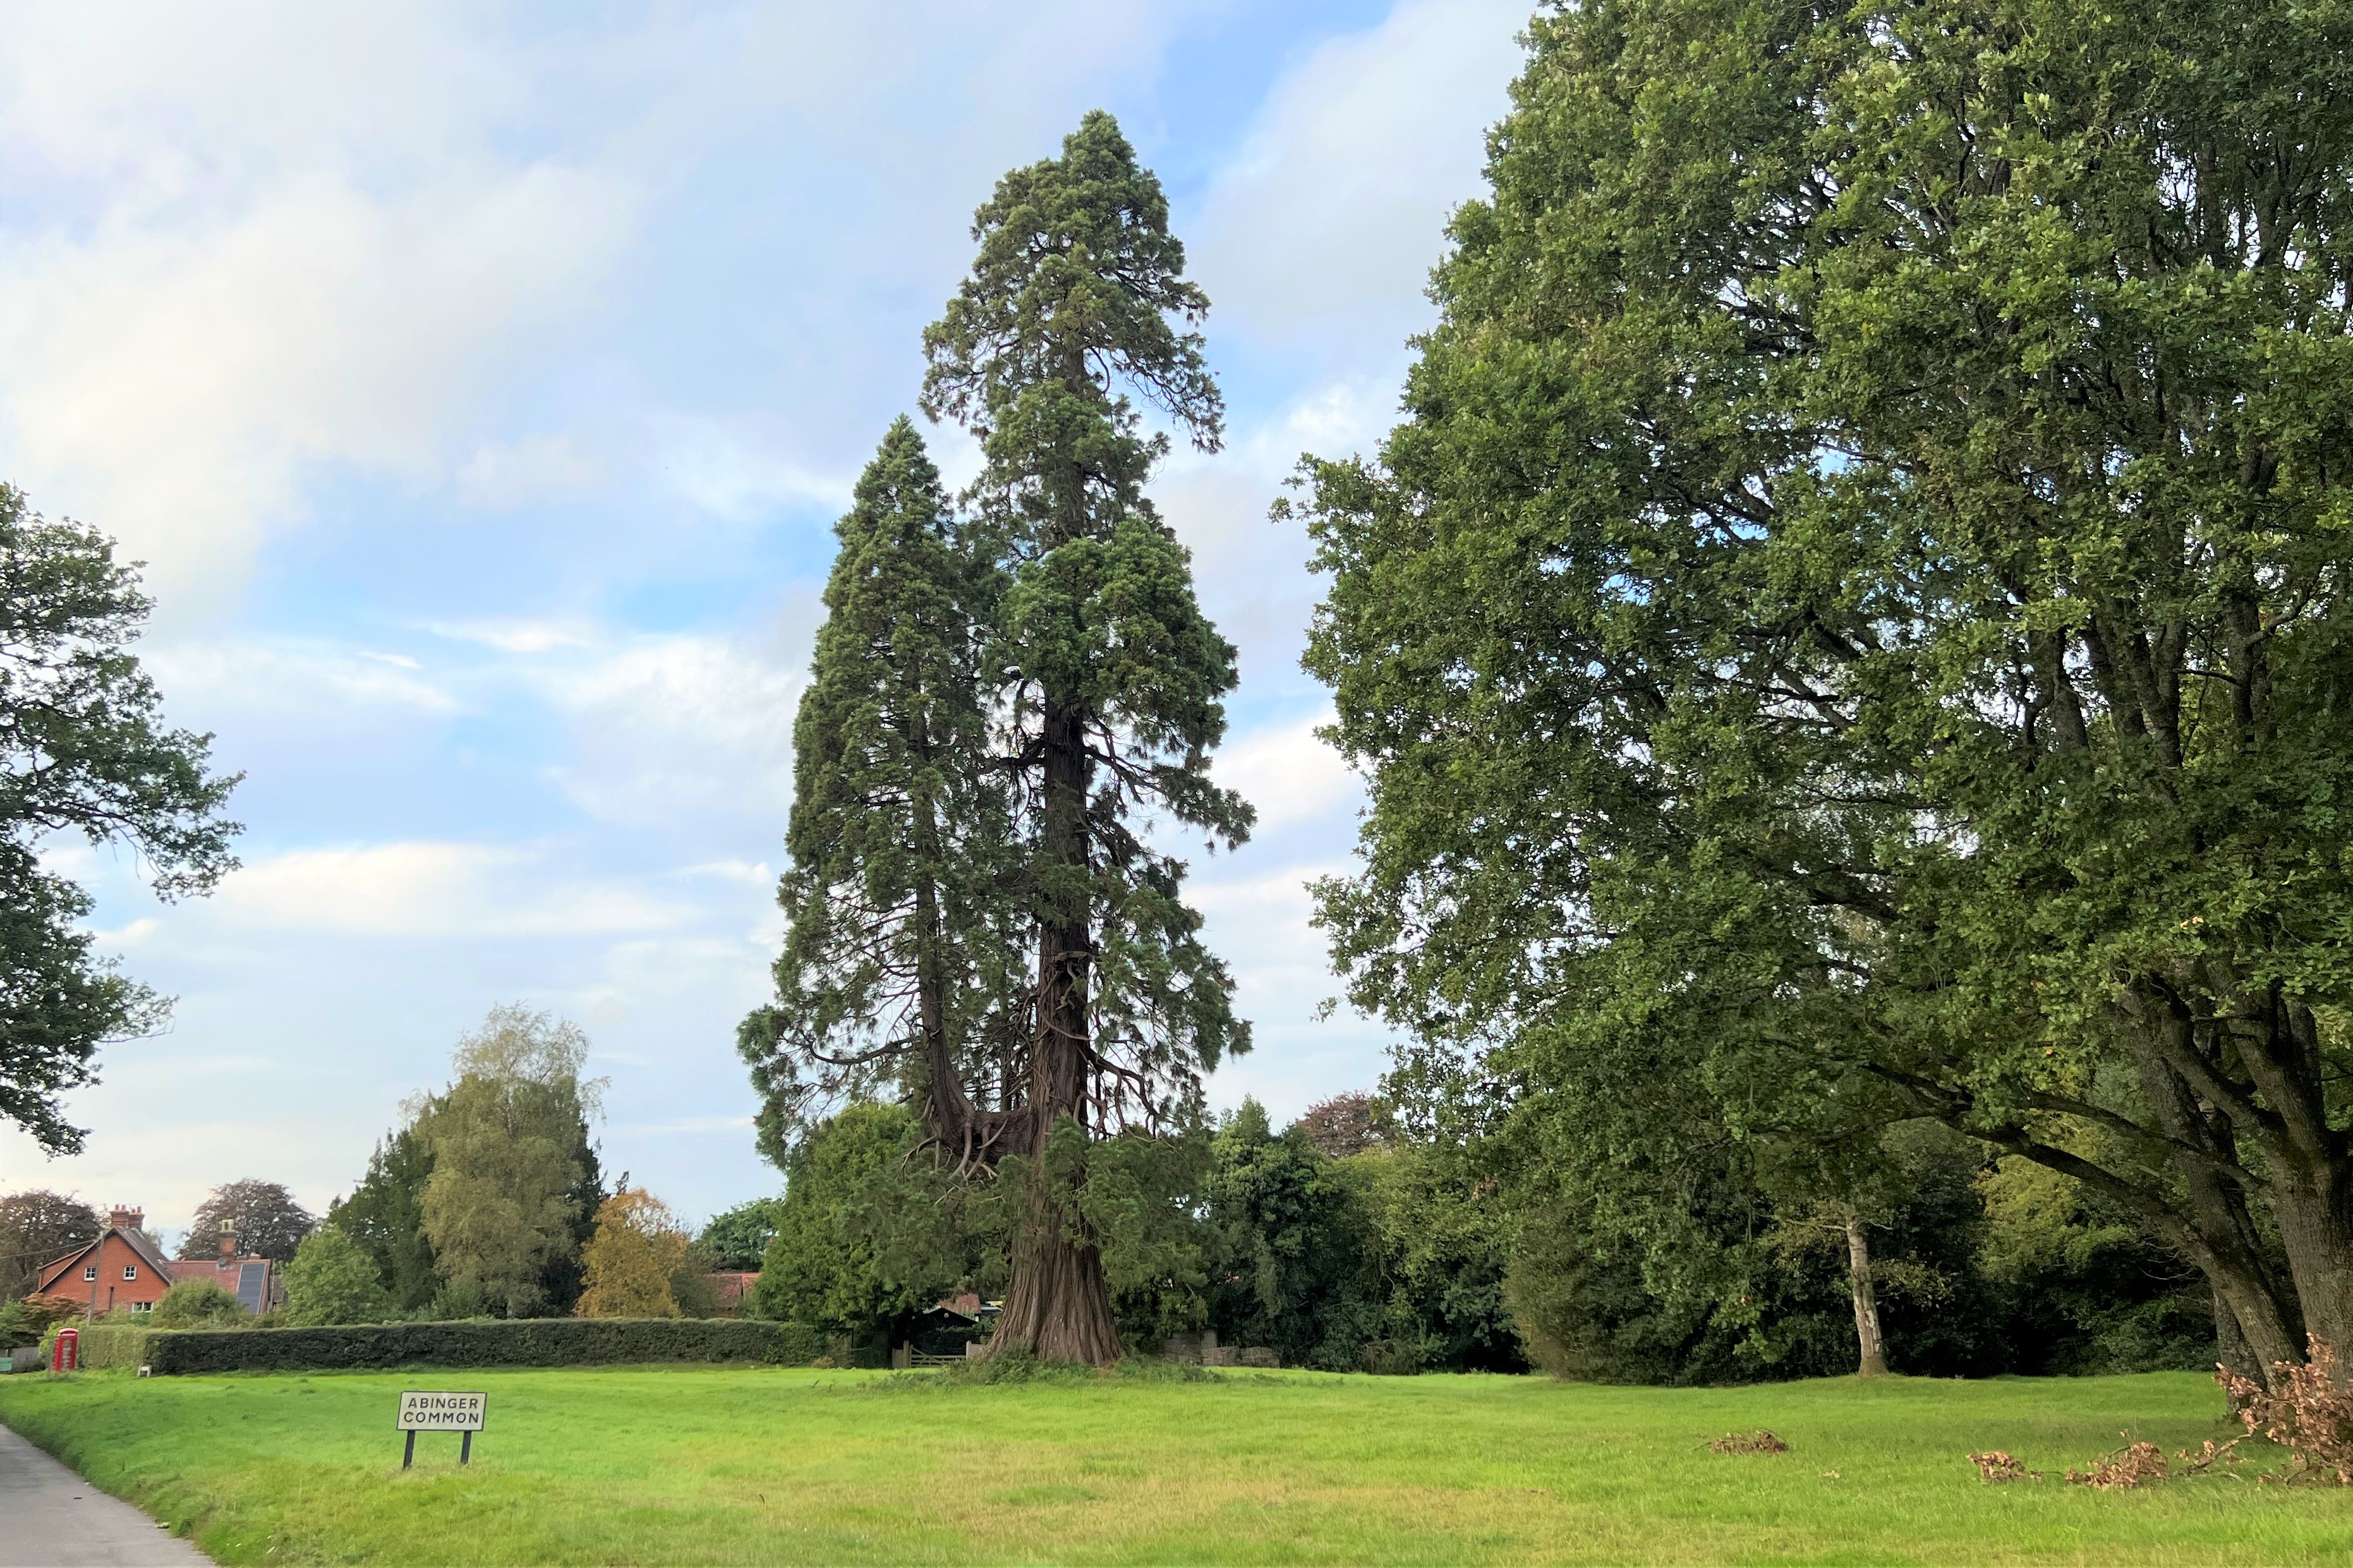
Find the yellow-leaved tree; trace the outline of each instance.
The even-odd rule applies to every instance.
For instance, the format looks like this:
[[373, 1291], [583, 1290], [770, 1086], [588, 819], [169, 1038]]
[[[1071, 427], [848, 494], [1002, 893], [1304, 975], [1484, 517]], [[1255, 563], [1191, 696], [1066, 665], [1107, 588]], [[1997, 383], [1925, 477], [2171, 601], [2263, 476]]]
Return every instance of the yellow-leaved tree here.
[[583, 1317], [624, 1318], [680, 1317], [683, 1313], [672, 1282], [688, 1263], [690, 1237], [670, 1210], [646, 1189], [624, 1187], [605, 1202], [596, 1213], [595, 1232], [584, 1250], [585, 1288], [575, 1310]]

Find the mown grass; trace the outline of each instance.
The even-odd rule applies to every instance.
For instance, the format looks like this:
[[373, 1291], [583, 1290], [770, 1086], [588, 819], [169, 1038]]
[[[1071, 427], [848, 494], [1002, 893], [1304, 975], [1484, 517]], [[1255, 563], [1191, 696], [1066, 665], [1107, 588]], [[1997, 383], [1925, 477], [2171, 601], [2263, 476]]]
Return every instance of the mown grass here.
[[[1531, 1378], [1241, 1375], [1213, 1383], [1134, 1380], [955, 1387], [935, 1378], [766, 1369], [649, 1368], [502, 1373], [0, 1380], [0, 1416], [111, 1491], [141, 1504], [226, 1563], [2345, 1563], [2353, 1560], [2353, 1494], [2201, 1478], [2129, 1493], [1978, 1481], [1966, 1453], [1998, 1447], [2054, 1472], [2117, 1445], [2122, 1429], [2176, 1449], [2223, 1433], [2218, 1391], [2192, 1373], [2070, 1380], [1821, 1382], [1721, 1390], [1601, 1389]], [[457, 1469], [455, 1436], [421, 1437], [419, 1468], [403, 1475], [393, 1415], [403, 1386], [487, 1389], [490, 1419], [470, 1469]], [[1712, 1454], [1709, 1438], [1767, 1426], [1791, 1444], [1786, 1455]]]

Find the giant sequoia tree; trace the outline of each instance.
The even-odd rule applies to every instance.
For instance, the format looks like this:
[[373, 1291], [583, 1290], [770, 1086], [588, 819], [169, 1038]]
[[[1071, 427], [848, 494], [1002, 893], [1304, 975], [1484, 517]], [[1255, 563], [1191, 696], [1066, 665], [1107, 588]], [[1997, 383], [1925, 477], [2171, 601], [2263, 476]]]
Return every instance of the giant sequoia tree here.
[[134, 566], [117, 562], [105, 537], [69, 521], [48, 521], [31, 510], [22, 492], [0, 483], [0, 1110], [51, 1153], [79, 1152], [83, 1131], [64, 1121], [58, 1096], [91, 1080], [99, 1046], [157, 1027], [168, 1005], [94, 954], [91, 935], [76, 925], [92, 906], [83, 889], [42, 868], [39, 849], [64, 836], [125, 846], [140, 858], [161, 896], [206, 892], [235, 863], [227, 846], [237, 828], [220, 811], [237, 779], [207, 773], [209, 737], [165, 727], [155, 689], [129, 648], [150, 610]]
[[1325, 889], [1324, 913], [1358, 994], [1437, 1046], [1426, 1082], [1470, 1089], [1569, 1163], [1604, 1166], [1644, 1142], [1643, 1097], [1711, 1096], [1717, 1133], [1736, 1142], [1926, 1115], [2063, 1173], [2132, 1210], [2206, 1271], [2222, 1318], [2265, 1363], [2353, 1337], [2353, 1164], [2342, 1020], [2353, 999], [2353, 11], [2303, 0], [1873, 4], [1849, 12], [1767, 0], [1599, 0], [1535, 23], [1532, 58], [1491, 149], [1492, 197], [1462, 210], [1437, 287], [1442, 308], [1379, 466], [1322, 466], [1314, 520], [1333, 585], [1309, 657], [1337, 691], [1341, 742], [1374, 776], [1362, 875]]
[[970, 427], [986, 458], [963, 523], [944, 517], [911, 430], [894, 430], [846, 520], [813, 681], [796, 731], [800, 782], [783, 898], [792, 921], [776, 1005], [748, 1021], [742, 1043], [775, 1106], [797, 1093], [805, 1067], [833, 1085], [895, 1080], [923, 1106], [931, 1136], [969, 1163], [1019, 1171], [1026, 1212], [997, 1344], [1026, 1344], [1044, 1357], [1106, 1363], [1120, 1351], [1101, 1254], [1077, 1198], [1091, 1139], [1111, 1131], [1159, 1124], [1198, 1108], [1199, 1070], [1248, 1044], [1223, 965], [1198, 940], [1199, 919], [1180, 899], [1184, 864], [1146, 836], [1153, 819], [1238, 843], [1250, 822], [1249, 806], [1208, 780], [1207, 754], [1221, 736], [1235, 655], [1198, 607], [1187, 553], [1155, 514], [1142, 488], [1171, 438], [1145, 430], [1137, 394], [1205, 451], [1219, 443], [1222, 407], [1191, 327], [1208, 308], [1167, 226], [1166, 201], [1109, 115], [1093, 112], [1065, 142], [1060, 157], [1009, 173], [975, 218], [978, 260], [926, 342], [925, 412]]
[[1008, 884], [1017, 863], [1005, 777], [992, 768], [980, 654], [1001, 581], [992, 554], [954, 516], [919, 433], [903, 416], [892, 425], [836, 528], [839, 548], [825, 595], [827, 610], [795, 728], [795, 797], [779, 897], [788, 925], [773, 1002], [748, 1016], [738, 1036], [764, 1103], [759, 1124], [763, 1152], [782, 1169], [811, 1109], [905, 1084], [928, 1099], [938, 1133], [963, 1163], [989, 1163], [1006, 1130], [996, 1098], [1017, 1020], [1020, 963], [1015, 904]]

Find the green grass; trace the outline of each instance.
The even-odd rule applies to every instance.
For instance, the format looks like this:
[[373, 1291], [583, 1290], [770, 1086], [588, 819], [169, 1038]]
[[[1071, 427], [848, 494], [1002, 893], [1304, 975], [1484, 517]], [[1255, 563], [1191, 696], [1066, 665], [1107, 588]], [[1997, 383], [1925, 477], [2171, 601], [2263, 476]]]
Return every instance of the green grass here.
[[[2129, 1493], [1978, 1481], [1966, 1453], [1998, 1447], [2055, 1472], [2117, 1445], [2121, 1429], [2176, 1448], [2223, 1435], [2218, 1391], [2193, 1373], [2069, 1380], [1821, 1382], [1719, 1390], [1602, 1389], [1530, 1378], [1246, 1375], [1213, 1383], [1149, 1381], [949, 1387], [936, 1378], [766, 1369], [648, 1368], [438, 1373], [0, 1380], [0, 1416], [111, 1491], [141, 1504], [227, 1563], [873, 1563], [991, 1561], [1118, 1563], [2346, 1563], [2353, 1560], [2353, 1493], [2199, 1478]], [[457, 1470], [455, 1436], [423, 1436], [417, 1471], [399, 1472], [395, 1396], [403, 1386], [487, 1389], [490, 1422], [470, 1469]], [[1710, 1437], [1761, 1425], [1790, 1442], [1786, 1456], [1714, 1454]]]

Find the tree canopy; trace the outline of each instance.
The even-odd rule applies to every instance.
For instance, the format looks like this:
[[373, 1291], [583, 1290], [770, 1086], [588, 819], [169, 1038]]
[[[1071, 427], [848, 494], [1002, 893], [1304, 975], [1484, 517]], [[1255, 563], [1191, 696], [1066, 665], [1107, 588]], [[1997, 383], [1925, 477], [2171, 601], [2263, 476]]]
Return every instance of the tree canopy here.
[[377, 1142], [364, 1175], [350, 1194], [331, 1204], [326, 1222], [344, 1233], [370, 1259], [397, 1310], [417, 1313], [430, 1306], [443, 1287], [431, 1240], [425, 1225], [423, 1196], [434, 1168], [433, 1153], [418, 1129], [431, 1115], [436, 1102], [429, 1098], [416, 1106], [413, 1119]]
[[492, 1008], [479, 1029], [462, 1038], [453, 1054], [454, 1083], [417, 1108], [416, 1129], [433, 1162], [417, 1206], [452, 1307], [472, 1304], [513, 1318], [569, 1310], [580, 1291], [580, 1252], [603, 1196], [588, 1125], [599, 1110], [600, 1080], [583, 1079], [589, 1045], [576, 1024], [511, 1004]]
[[595, 1229], [583, 1253], [584, 1286], [574, 1311], [584, 1317], [672, 1318], [682, 1315], [676, 1279], [692, 1264], [690, 1237], [668, 1206], [645, 1189], [623, 1187], [606, 1199], [595, 1215]]
[[237, 1250], [286, 1263], [318, 1223], [282, 1184], [249, 1178], [224, 1184], [213, 1189], [198, 1206], [178, 1252], [184, 1260], [216, 1258], [224, 1231], [232, 1228]]
[[374, 1323], [387, 1321], [396, 1310], [368, 1253], [334, 1224], [321, 1225], [305, 1237], [284, 1271], [286, 1300], [280, 1318], [285, 1324], [295, 1327]]
[[96, 1052], [104, 1042], [153, 1031], [169, 1014], [166, 1001], [118, 972], [76, 924], [92, 907], [83, 889], [42, 868], [37, 852], [60, 835], [127, 847], [139, 857], [157, 894], [167, 899], [206, 892], [235, 863], [227, 845], [238, 828], [221, 810], [237, 778], [208, 772], [210, 737], [165, 726], [156, 689], [130, 649], [151, 607], [132, 565], [117, 562], [105, 536], [69, 521], [51, 522], [32, 510], [23, 492], [0, 483], [0, 1113], [22, 1127], [49, 1153], [79, 1152], [84, 1132], [64, 1121], [58, 1097], [93, 1080]]
[[0, 1299], [13, 1300], [24, 1296], [37, 1282], [41, 1268], [88, 1244], [100, 1234], [103, 1223], [94, 1206], [43, 1188], [10, 1194], [0, 1199]]
[[[1414, 1032], [1403, 1089], [1523, 1127], [1560, 1168], [1590, 1170], [1677, 1128], [1708, 1144], [1837, 1148], [1849, 1131], [1925, 1116], [2079, 1181], [2194, 1260], [2263, 1364], [2353, 1335], [2353, 1154], [2343, 1116], [2349, 964], [2348, 531], [2353, 17], [2297, 1], [1873, 5], [1838, 14], [1743, 0], [1605, 0], [1537, 18], [1510, 115], [1491, 141], [1491, 195], [1461, 209], [1400, 424], [1375, 463], [1317, 466], [1312, 520], [1330, 585], [1308, 660], [1336, 691], [1338, 742], [1372, 778], [1362, 872], [1322, 889], [1322, 915], [1359, 1000]], [[1706, 1107], [1699, 1117], [1642, 1118], [1671, 1078]]]

